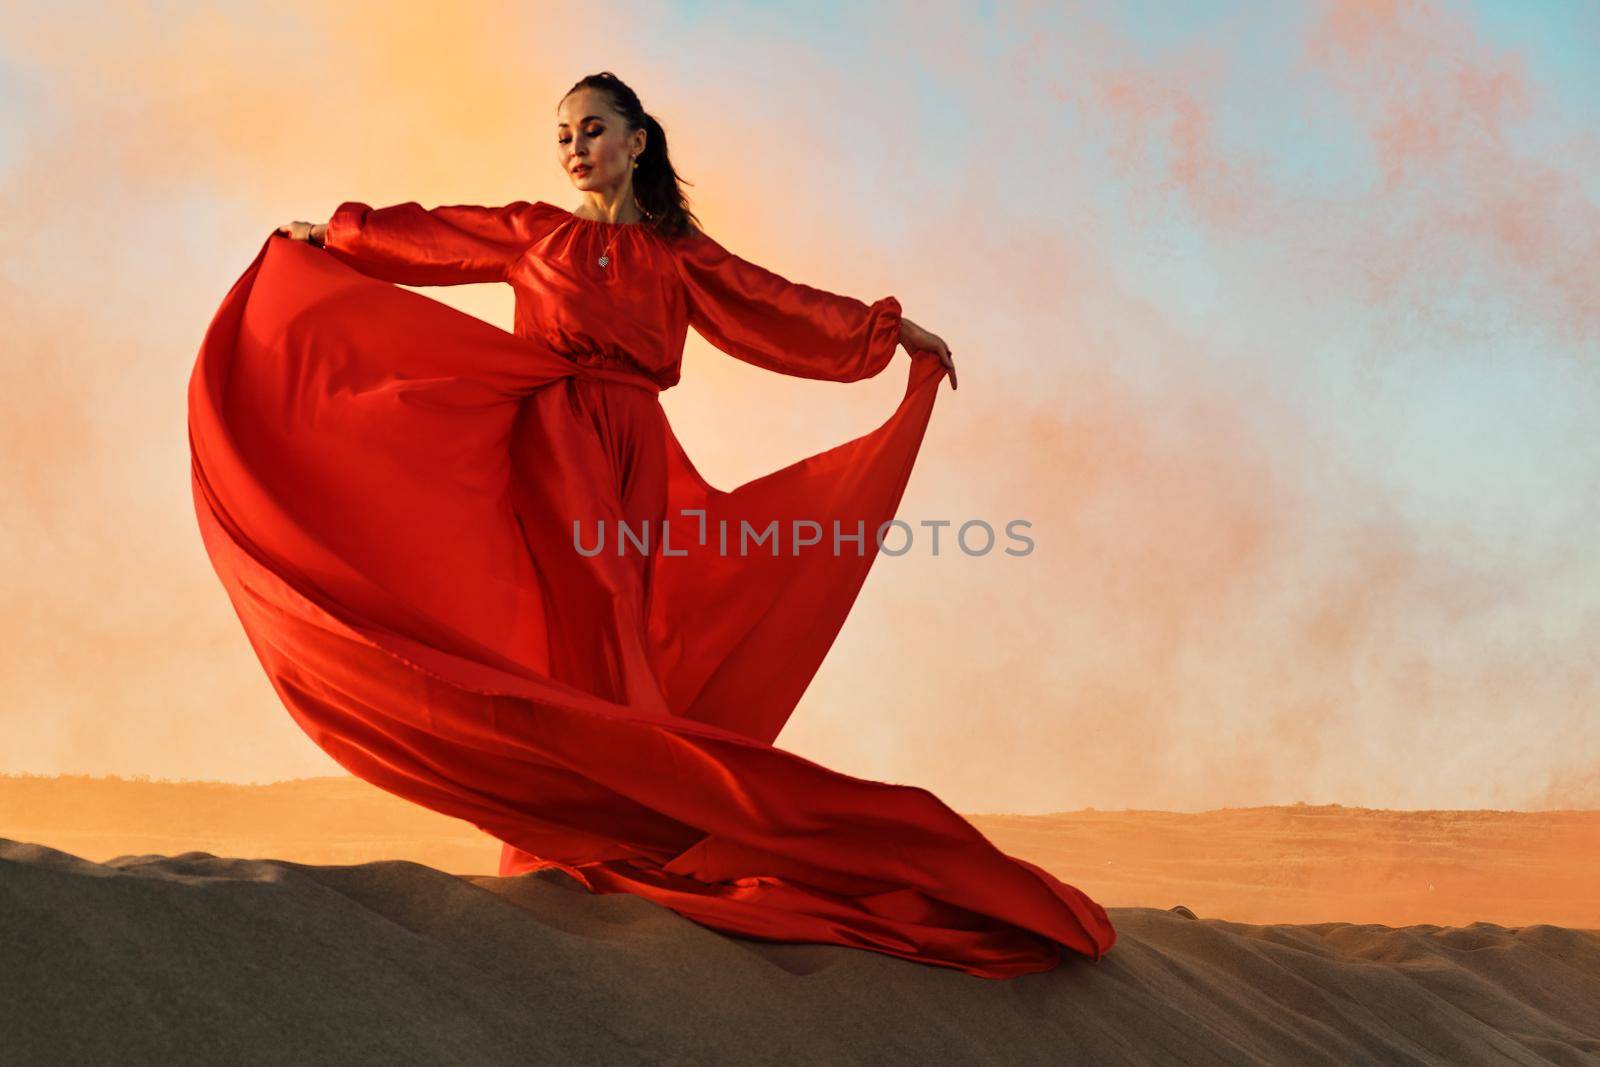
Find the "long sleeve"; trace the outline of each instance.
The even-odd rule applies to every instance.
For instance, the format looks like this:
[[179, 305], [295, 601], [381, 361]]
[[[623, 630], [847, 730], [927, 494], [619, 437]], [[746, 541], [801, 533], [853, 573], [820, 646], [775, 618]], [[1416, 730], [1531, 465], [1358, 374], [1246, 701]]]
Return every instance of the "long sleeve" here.
[[791, 376], [845, 382], [873, 377], [891, 361], [899, 341], [901, 306], [896, 297], [887, 296], [871, 304], [791, 281], [731, 253], [707, 235], [700, 232], [679, 240], [675, 258], [685, 289], [690, 323], [712, 346], [743, 361]]
[[415, 200], [377, 209], [355, 201], [341, 204], [328, 223], [324, 247], [359, 271], [381, 279], [407, 285], [448, 285], [505, 280], [509, 269], [535, 238], [536, 204], [521, 200], [497, 208], [474, 205], [445, 205], [426, 210]]

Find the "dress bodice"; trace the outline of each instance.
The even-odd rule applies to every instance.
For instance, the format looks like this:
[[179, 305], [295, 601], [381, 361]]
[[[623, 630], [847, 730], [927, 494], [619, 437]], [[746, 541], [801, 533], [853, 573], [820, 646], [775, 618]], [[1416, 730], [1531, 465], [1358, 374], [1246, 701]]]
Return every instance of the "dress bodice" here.
[[[516, 291], [515, 333], [539, 340], [580, 362], [627, 362], [666, 387], [677, 383], [688, 323], [685, 287], [677, 273], [668, 243], [647, 226], [596, 222], [547, 204], [534, 204], [538, 219], [546, 224], [510, 268], [507, 279]], [[603, 268], [598, 263], [602, 255], [609, 261]]]
[[713, 346], [743, 361], [794, 376], [847, 382], [873, 376], [886, 367], [898, 345], [901, 307], [893, 295], [870, 303], [791, 281], [733, 254], [703, 232], [668, 239], [647, 225], [593, 221], [543, 201], [519, 201], [499, 207], [449, 205], [426, 209], [414, 201], [377, 209], [355, 201], [341, 204], [328, 225], [326, 248], [363, 273], [406, 285], [443, 285], [491, 281], [508, 281], [516, 293], [514, 332], [580, 362], [625, 363], [667, 388], [678, 382], [686, 333], [691, 325]]

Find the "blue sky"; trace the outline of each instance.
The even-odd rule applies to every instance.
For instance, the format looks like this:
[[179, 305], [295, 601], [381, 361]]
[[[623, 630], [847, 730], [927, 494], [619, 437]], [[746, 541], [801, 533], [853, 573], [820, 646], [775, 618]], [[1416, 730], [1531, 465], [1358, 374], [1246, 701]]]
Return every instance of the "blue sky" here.
[[[910, 558], [881, 564], [782, 743], [855, 774], [927, 784], [964, 811], [1331, 801], [1393, 807], [1600, 805], [1600, 557], [1589, 544], [1600, 521], [1600, 73], [1600, 8], [1584, 3], [1140, 3], [1111, 5], [736, 4], [389, 6], [21, 5], [0, 51], [0, 179], [11, 210], [0, 223], [13, 246], [0, 313], [9, 325], [4, 548], [19, 707], [55, 709], [46, 720], [0, 711], [0, 769], [262, 778], [327, 769], [263, 692], [194, 537], [184, 472], [182, 382], [205, 321], [272, 224], [325, 217], [341, 201], [575, 200], [552, 160], [546, 124], [555, 98], [583, 72], [616, 69], [663, 120], [703, 221], [729, 248], [798, 280], [871, 299], [890, 291], [956, 350], [963, 388], [942, 398], [905, 504], [906, 514], [1034, 519], [1041, 550], [1022, 568]], [[743, 481], [877, 424], [904, 388], [901, 368], [843, 394], [734, 367], [694, 339], [665, 407], [703, 472], [719, 485]], [[429, 294], [504, 324], [510, 293], [469, 286]], [[949, 674], [928, 672], [928, 646], [948, 648]]]

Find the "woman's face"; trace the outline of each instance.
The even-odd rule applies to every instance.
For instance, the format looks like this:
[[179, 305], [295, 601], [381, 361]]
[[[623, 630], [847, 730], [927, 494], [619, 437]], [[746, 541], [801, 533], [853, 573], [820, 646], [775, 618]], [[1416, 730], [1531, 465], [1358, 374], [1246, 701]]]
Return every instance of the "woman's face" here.
[[604, 91], [583, 89], [566, 97], [558, 107], [556, 132], [558, 160], [576, 188], [586, 191], [619, 193], [631, 179], [633, 157], [643, 150], [646, 135], [643, 130], [628, 131], [624, 119], [613, 110]]

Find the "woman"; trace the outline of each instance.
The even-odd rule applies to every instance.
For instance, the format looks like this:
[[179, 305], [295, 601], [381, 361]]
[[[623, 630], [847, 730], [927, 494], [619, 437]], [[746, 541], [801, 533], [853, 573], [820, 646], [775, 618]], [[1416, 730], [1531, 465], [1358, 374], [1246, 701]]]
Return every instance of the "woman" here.
[[[955, 370], [945, 342], [903, 317], [894, 296], [870, 304], [788, 281], [732, 254], [693, 225], [659, 123], [609, 72], [584, 78], [559, 103], [558, 158], [584, 200], [578, 211], [522, 200], [500, 207], [342, 204], [327, 225], [294, 222], [274, 232], [212, 320], [190, 386], [190, 426], [197, 511], [210, 557], [279, 696], [306, 733], [355, 775], [433, 809], [471, 821], [503, 842], [501, 875], [558, 866], [595, 892], [633, 892], [718, 930], [761, 939], [841, 943], [996, 979], [1055, 967], [1064, 947], [1098, 960], [1116, 937], [1103, 909], [1078, 890], [999, 850], [928, 791], [843, 776], [771, 745], [841, 628], [904, 491], [941, 379]], [[902, 343], [914, 357], [901, 406], [875, 431], [725, 493], [701, 480], [667, 423], [656, 394], [675, 383], [689, 325], [726, 354], [786, 374], [845, 382], [877, 375]], [[398, 286], [508, 281], [518, 296], [512, 334]]]

